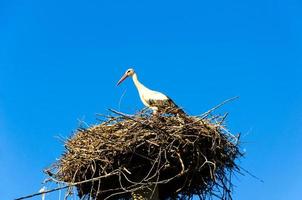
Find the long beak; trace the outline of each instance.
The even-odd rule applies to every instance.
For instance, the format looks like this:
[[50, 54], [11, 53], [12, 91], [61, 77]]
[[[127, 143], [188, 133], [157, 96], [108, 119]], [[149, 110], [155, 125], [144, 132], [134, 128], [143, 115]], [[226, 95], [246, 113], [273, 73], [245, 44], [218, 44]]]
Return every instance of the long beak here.
[[119, 81], [118, 80], [117, 86], [121, 84], [127, 77], [128, 79], [128, 75], [126, 74], [125, 73]]

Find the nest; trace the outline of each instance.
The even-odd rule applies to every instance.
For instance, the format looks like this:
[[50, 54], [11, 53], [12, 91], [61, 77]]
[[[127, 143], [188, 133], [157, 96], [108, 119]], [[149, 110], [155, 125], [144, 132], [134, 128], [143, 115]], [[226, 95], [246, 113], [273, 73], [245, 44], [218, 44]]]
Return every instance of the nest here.
[[131, 195], [135, 192], [151, 186], [156, 186], [159, 199], [191, 199], [194, 195], [198, 195], [200, 199], [216, 196], [220, 199], [231, 199], [231, 190], [232, 186], [230, 176], [233, 172], [240, 171], [235, 161], [242, 155], [239, 148], [238, 138], [229, 133], [224, 126], [225, 116], [213, 116], [208, 112], [201, 116], [189, 116], [163, 115], [153, 116], [147, 112], [141, 112], [132, 116], [114, 111], [115, 115], [106, 117], [100, 124], [87, 128], [80, 128], [65, 144], [66, 151], [62, 156], [48, 171], [52, 179], [58, 182], [63, 182], [70, 186], [75, 186], [81, 198], [106, 199], [131, 199]]

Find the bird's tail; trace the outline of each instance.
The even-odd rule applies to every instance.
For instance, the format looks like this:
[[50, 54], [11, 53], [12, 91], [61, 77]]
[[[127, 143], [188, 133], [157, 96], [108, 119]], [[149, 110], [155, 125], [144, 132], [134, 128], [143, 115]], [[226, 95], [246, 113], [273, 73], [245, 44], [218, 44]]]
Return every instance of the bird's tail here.
[[171, 113], [174, 114], [178, 115], [182, 117], [188, 116], [187, 115], [184, 110], [177, 105], [173, 100], [169, 98], [169, 102], [170, 106], [172, 109]]
[[178, 107], [177, 110], [177, 114], [182, 117], [186, 117], [187, 115], [184, 110]]
[[187, 115], [183, 109], [179, 108], [178, 107], [179, 110], [178, 111], [180, 114]]

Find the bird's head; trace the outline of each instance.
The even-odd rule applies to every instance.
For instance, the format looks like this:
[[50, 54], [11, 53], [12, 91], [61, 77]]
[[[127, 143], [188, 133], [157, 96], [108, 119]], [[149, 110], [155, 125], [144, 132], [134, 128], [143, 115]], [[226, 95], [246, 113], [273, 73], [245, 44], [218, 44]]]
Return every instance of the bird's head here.
[[126, 71], [125, 73], [122, 77], [118, 82], [117, 85], [120, 85], [126, 78], [131, 77], [132, 77], [135, 73], [134, 69], [131, 68], [127, 70]]

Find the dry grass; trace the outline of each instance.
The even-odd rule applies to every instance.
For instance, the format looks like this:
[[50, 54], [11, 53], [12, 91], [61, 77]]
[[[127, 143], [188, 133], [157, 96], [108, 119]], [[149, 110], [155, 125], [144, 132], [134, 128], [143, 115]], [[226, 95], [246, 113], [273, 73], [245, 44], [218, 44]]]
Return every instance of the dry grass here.
[[92, 197], [96, 199], [131, 199], [131, 192], [154, 185], [158, 186], [160, 199], [190, 199], [193, 195], [197, 195], [202, 199], [215, 196], [221, 199], [231, 199], [231, 174], [240, 170], [234, 161], [243, 155], [240, 151], [238, 138], [228, 132], [224, 126], [225, 116], [211, 116], [211, 110], [202, 116], [191, 116], [181, 117], [172, 115], [160, 116], [153, 116], [146, 112], [142, 112], [132, 116], [127, 115], [113, 111], [115, 116], [108, 116], [102, 123], [86, 129], [80, 129], [65, 143], [66, 151], [57, 163], [47, 170], [52, 180], [56, 182], [63, 182], [70, 186], [76, 186], [79, 197]]

